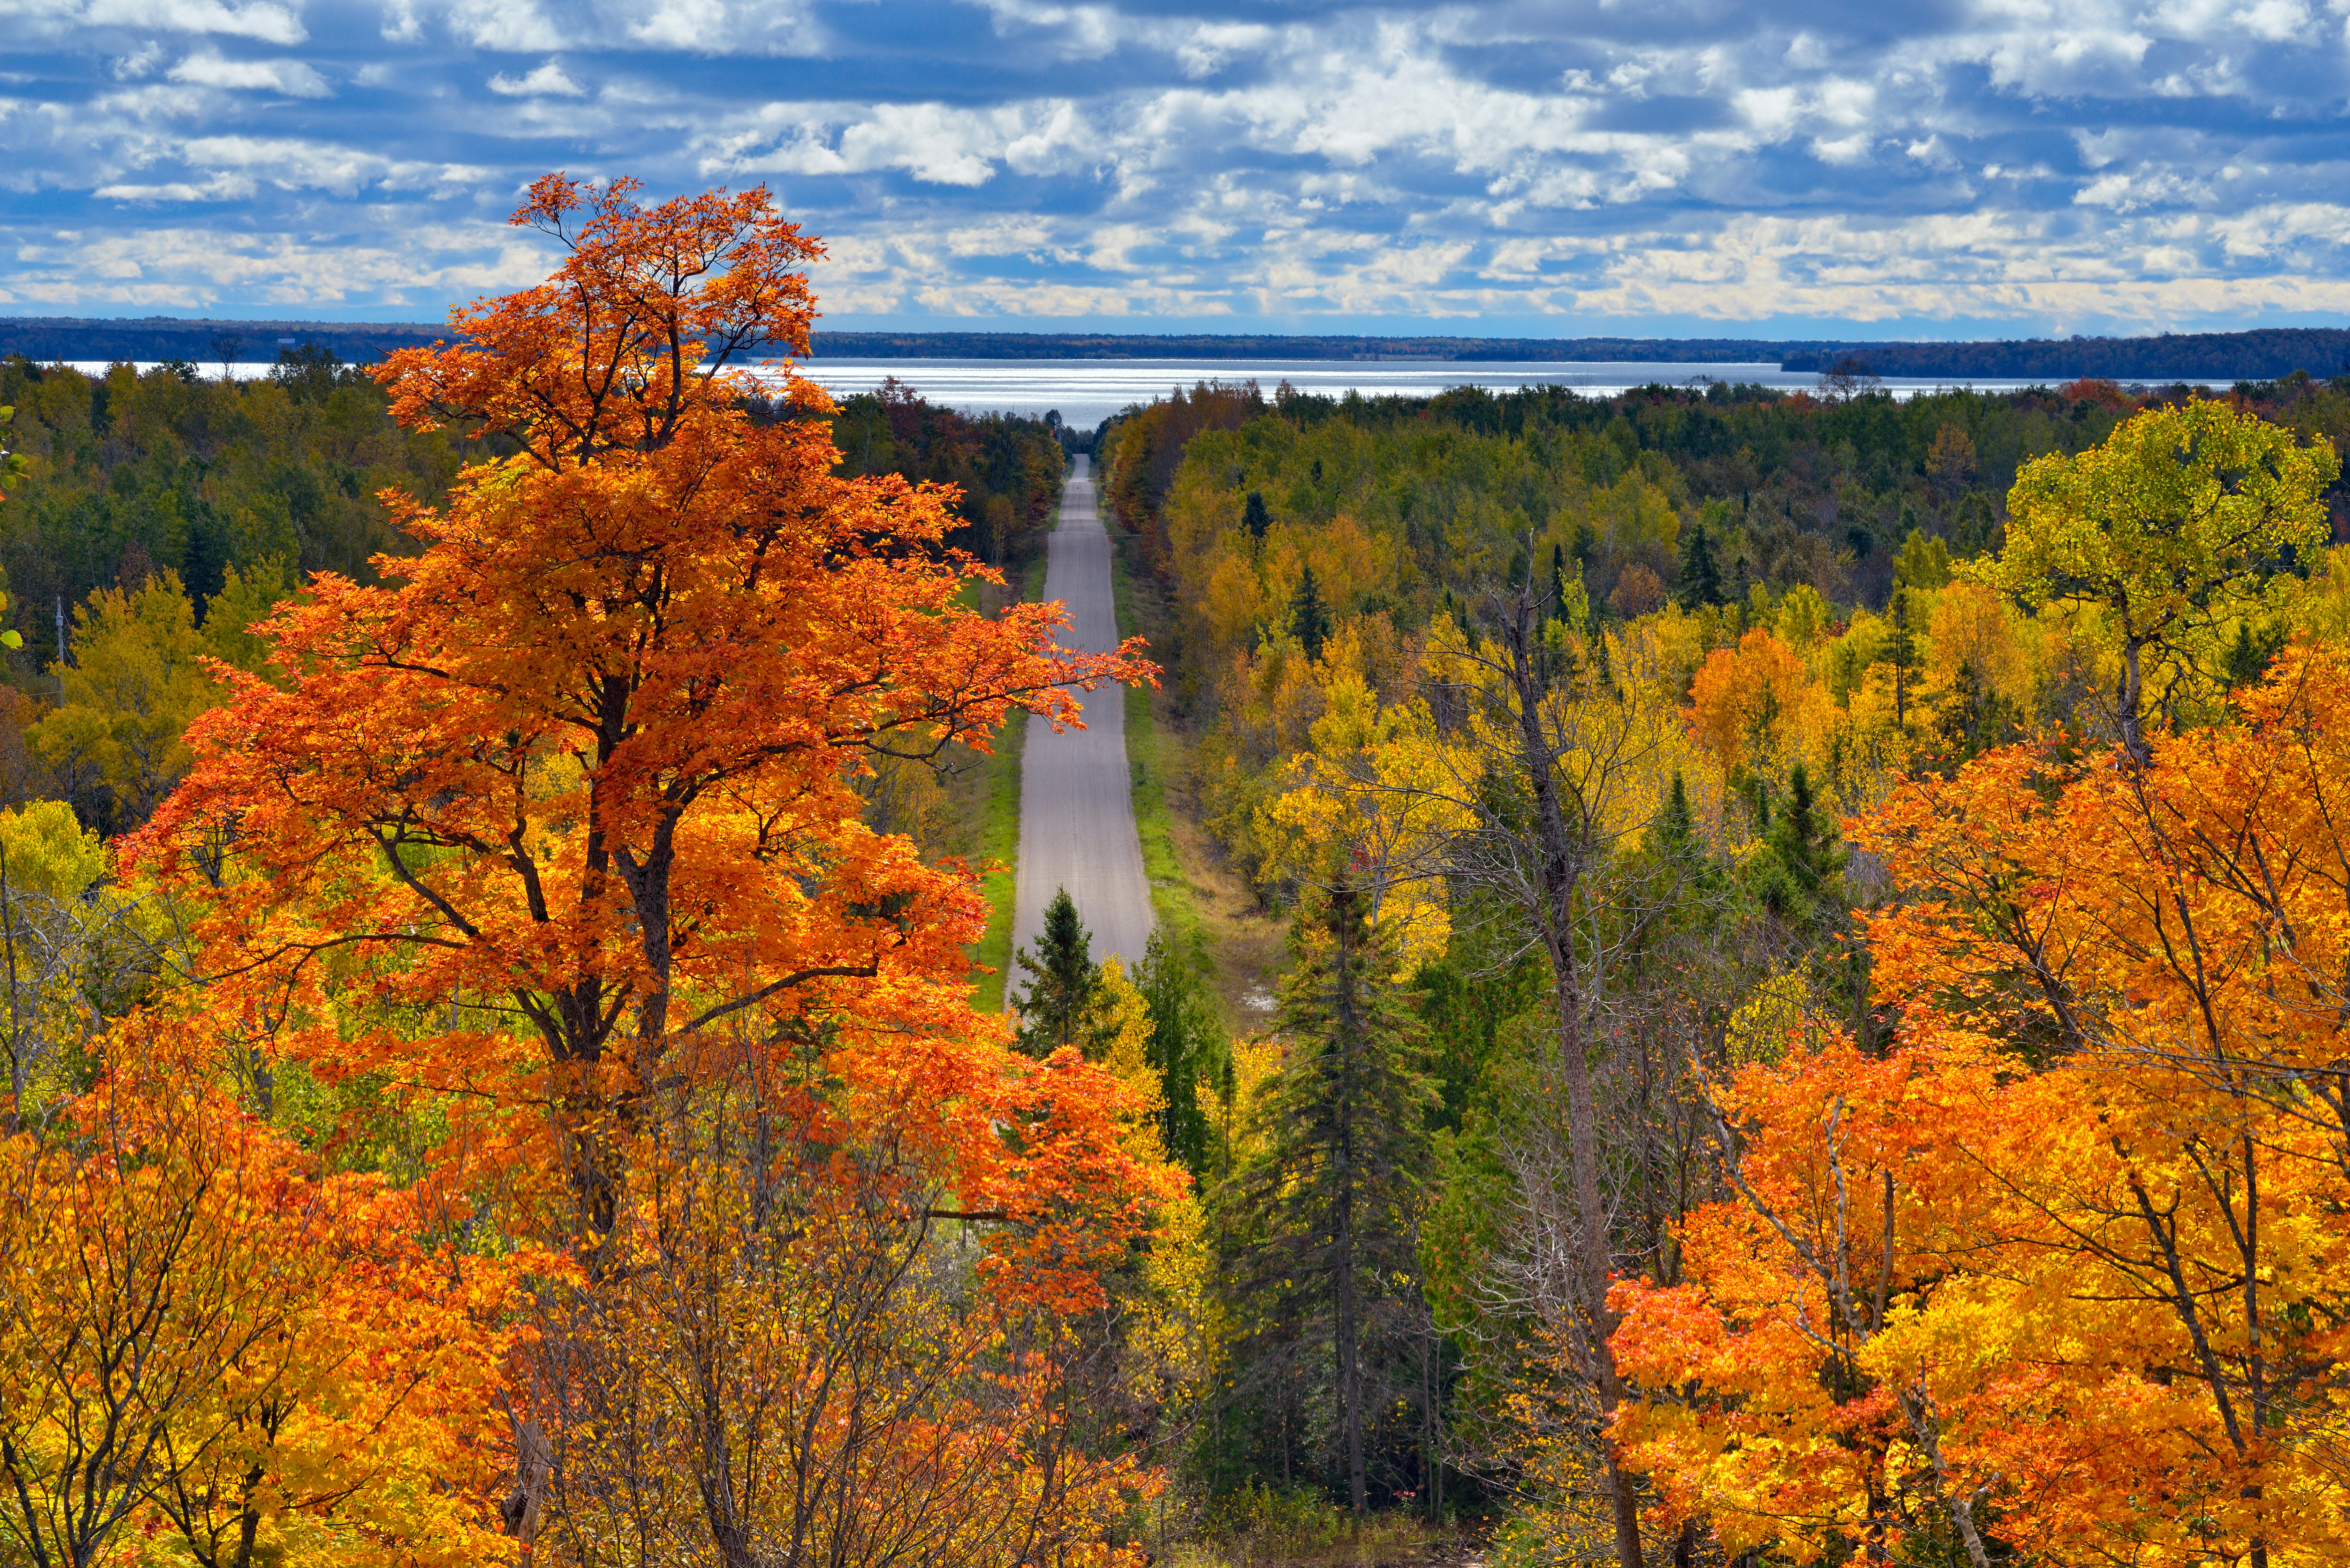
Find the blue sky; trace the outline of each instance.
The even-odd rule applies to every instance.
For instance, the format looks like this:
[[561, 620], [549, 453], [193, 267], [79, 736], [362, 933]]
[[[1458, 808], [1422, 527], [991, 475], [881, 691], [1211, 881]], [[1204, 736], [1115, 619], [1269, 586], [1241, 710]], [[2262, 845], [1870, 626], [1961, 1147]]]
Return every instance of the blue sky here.
[[1415, 7], [1024, 0], [0, 0], [0, 227], [14, 261], [0, 275], [0, 313], [437, 319], [451, 301], [533, 280], [549, 265], [543, 241], [502, 223], [528, 179], [548, 170], [641, 176], [654, 193], [764, 181], [831, 252], [816, 280], [833, 327], [1970, 337], [2339, 323], [2350, 307], [2350, 0], [1821, 0], [1766, 5], [1705, 0]]

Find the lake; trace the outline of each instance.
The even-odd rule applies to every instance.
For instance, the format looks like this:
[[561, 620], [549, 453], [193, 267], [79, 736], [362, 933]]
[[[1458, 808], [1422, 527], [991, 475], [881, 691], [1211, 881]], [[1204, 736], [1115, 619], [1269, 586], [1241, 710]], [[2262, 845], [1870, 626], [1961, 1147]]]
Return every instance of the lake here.
[[[1337, 396], [1426, 396], [1468, 384], [1501, 391], [1544, 384], [1563, 385], [1596, 399], [1652, 383], [1701, 386], [1711, 381], [1746, 382], [1784, 389], [1816, 389], [1817, 373], [1782, 371], [1775, 363], [1728, 364], [1548, 361], [1512, 362], [1418, 360], [989, 360], [934, 359], [816, 359], [801, 365], [801, 372], [840, 397], [873, 389], [892, 376], [931, 400], [968, 412], [999, 411], [1035, 415], [1055, 410], [1072, 426], [1089, 427], [1127, 407], [1204, 380], [1255, 381], [1268, 396], [1284, 379], [1303, 392]], [[1952, 383], [1929, 379], [1895, 381], [1883, 383], [1898, 399]], [[2027, 382], [1973, 382], [1985, 391], [2012, 389]]]
[[[1088, 428], [1131, 404], [1143, 403], [1204, 380], [1255, 381], [1268, 397], [1284, 379], [1304, 392], [1333, 396], [1427, 396], [1468, 384], [1503, 392], [1533, 385], [1564, 385], [1585, 396], [1603, 399], [1642, 385], [1701, 386], [1712, 381], [1751, 383], [1787, 390], [1817, 389], [1817, 373], [1782, 371], [1775, 363], [1612, 362], [1562, 361], [1505, 362], [1451, 360], [1035, 359], [899, 358], [896, 359], [815, 359], [801, 364], [801, 372], [840, 398], [873, 390], [893, 376], [929, 400], [969, 413], [1006, 412], [1035, 416], [1056, 410], [1071, 427]], [[1898, 399], [1954, 384], [1946, 380], [1887, 379], [1882, 385]], [[2030, 384], [2021, 380], [1966, 382], [1981, 391], [2008, 391]], [[238, 379], [265, 378], [274, 367], [255, 362], [234, 367]], [[72, 368], [97, 377], [108, 369], [104, 362], [74, 362]]]

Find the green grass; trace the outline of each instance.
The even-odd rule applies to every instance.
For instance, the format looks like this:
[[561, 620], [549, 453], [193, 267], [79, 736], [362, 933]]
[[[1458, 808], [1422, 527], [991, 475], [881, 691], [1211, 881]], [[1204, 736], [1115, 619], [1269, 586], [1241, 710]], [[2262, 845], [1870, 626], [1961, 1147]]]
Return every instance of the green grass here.
[[[990, 910], [988, 928], [971, 955], [974, 965], [992, 972], [974, 972], [974, 1002], [983, 1011], [1001, 1012], [1012, 958], [1020, 825], [1022, 763], [1027, 714], [1015, 710], [995, 739], [993, 754], [981, 762], [979, 795], [980, 806], [972, 852], [973, 864], [997, 866], [983, 877], [981, 886]], [[1024, 601], [1041, 597], [1046, 564], [1041, 559], [1030, 566], [1020, 583]]]
[[[1174, 846], [1166, 788], [1177, 764], [1174, 741], [1155, 725], [1151, 693], [1147, 688], [1128, 687], [1124, 691], [1124, 722], [1136, 820], [1156, 921], [1168, 937], [1206, 973], [1213, 968], [1207, 930]], [[1123, 542], [1112, 529], [1113, 540], [1121, 546], [1114, 552], [1113, 571], [1117, 623], [1121, 638], [1136, 635], [1139, 622]]]

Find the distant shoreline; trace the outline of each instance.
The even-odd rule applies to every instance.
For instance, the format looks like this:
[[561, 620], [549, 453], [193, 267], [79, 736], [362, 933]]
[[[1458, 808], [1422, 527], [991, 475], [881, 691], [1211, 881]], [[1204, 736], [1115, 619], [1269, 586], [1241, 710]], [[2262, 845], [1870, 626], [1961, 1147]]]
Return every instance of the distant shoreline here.
[[[1826, 371], [1845, 360], [1885, 377], [2061, 381], [2087, 377], [2141, 382], [2267, 380], [2304, 370], [2323, 379], [2350, 371], [2350, 328], [2268, 328], [2235, 333], [2094, 338], [1914, 342], [1711, 338], [1517, 337], [971, 332], [817, 332], [813, 342], [816, 359], [1393, 361], [1397, 362], [1773, 364], [1788, 372]], [[347, 362], [369, 362], [396, 348], [422, 346], [447, 337], [447, 327], [430, 324], [148, 318], [59, 318], [0, 317], [0, 355], [40, 360], [274, 363], [282, 348], [316, 345]]]

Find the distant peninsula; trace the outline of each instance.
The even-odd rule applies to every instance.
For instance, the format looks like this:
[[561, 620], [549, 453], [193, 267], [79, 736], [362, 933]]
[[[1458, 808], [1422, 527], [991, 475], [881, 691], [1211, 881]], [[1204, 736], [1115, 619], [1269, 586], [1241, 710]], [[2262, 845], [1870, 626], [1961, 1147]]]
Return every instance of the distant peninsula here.
[[[2085, 376], [2138, 382], [2263, 380], [2303, 370], [2324, 379], [2350, 371], [2350, 328], [2270, 328], [2232, 333], [1964, 342], [1894, 342], [1718, 338], [1389, 337], [1350, 335], [1027, 333], [1013, 332], [817, 332], [813, 355], [819, 359], [1131, 360], [1566, 362], [1775, 365], [1784, 371], [1826, 371], [1842, 365], [1856, 371], [1905, 379], [2063, 381]], [[313, 346], [353, 364], [447, 337], [448, 328], [430, 324], [176, 318], [0, 317], [0, 358], [92, 362], [270, 363], [286, 348]]]

